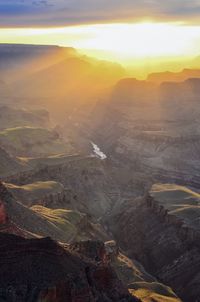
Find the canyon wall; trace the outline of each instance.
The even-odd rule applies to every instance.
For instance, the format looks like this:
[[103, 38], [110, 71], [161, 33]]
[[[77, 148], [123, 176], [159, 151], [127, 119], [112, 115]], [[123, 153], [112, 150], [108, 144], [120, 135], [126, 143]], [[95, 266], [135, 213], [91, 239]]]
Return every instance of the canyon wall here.
[[167, 210], [155, 200], [148, 195], [145, 198], [127, 202], [126, 206], [122, 208], [120, 213], [114, 217], [109, 217], [107, 220], [113, 232], [114, 236], [120, 245], [122, 249], [126, 250], [129, 256], [138, 260], [144, 265], [145, 269], [167, 285], [172, 287], [178, 295], [182, 298], [184, 302], [190, 302], [199, 301], [200, 293], [200, 245], [199, 243], [200, 235], [199, 231], [193, 229], [174, 215], [169, 214]]

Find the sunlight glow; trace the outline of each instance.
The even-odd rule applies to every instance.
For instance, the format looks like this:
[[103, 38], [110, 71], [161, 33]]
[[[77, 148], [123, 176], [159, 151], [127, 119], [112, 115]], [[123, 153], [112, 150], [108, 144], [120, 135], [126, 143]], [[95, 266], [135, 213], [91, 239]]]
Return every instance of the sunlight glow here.
[[128, 24], [124, 23], [120, 24], [109, 24], [87, 25], [56, 28], [26, 28], [4, 29], [0, 29], [0, 43], [18, 43], [41, 44], [54, 44], [62, 46], [70, 46], [95, 54], [96, 52], [104, 54], [106, 57], [106, 52], [118, 57], [122, 60], [128, 60], [136, 58], [143, 58], [147, 57], [152, 58], [158, 57], [189, 56], [200, 54], [200, 26], [189, 26], [176, 23], [162, 23], [147, 22], [143, 23]]

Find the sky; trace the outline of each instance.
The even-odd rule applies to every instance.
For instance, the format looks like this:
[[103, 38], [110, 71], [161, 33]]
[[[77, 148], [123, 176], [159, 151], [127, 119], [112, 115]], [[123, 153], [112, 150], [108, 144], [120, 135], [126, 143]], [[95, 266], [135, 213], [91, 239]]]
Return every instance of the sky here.
[[161, 21], [176, 21], [199, 24], [200, 20], [200, 0], [122, 0], [41, 0], [0, 0], [0, 26], [6, 27], [25, 26], [64, 26], [70, 24], [97, 23], [106, 23], [124, 21], [137, 21], [144, 18], [152, 18]]
[[160, 57], [197, 56], [200, 52], [200, 0], [92, 0], [0, 0], [0, 43], [54, 44], [64, 46], [72, 46], [90, 52], [97, 56], [107, 57], [108, 53], [122, 60], [134, 58], [155, 57]]

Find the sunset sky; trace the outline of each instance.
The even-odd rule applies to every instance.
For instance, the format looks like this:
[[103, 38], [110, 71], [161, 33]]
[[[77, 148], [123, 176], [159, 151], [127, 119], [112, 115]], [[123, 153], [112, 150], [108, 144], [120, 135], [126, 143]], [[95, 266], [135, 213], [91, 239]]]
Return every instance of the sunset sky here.
[[55, 0], [0, 0], [0, 43], [7, 43], [52, 44], [66, 46], [72, 46], [99, 57], [117, 58], [123, 61], [137, 58], [174, 57], [190, 57], [200, 55], [200, 0], [170, 0], [166, 1], [156, 0]]

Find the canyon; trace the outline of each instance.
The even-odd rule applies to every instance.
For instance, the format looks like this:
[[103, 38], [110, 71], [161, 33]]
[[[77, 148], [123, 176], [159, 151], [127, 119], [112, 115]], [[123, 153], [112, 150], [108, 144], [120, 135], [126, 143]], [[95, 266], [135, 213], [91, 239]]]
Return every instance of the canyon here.
[[2, 83], [0, 90], [0, 250], [1, 257], [0, 293], [5, 301], [62, 302], [88, 301], [194, 302], [200, 301], [200, 245], [200, 173], [199, 82], [199, 70], [184, 70], [177, 74], [153, 74], [145, 82], [126, 77], [125, 69], [115, 63], [98, 62], [86, 57], [81, 57], [75, 49], [38, 46], [12, 46], [0, 45], [0, 58], [6, 59], [6, 64], [0, 64]]

